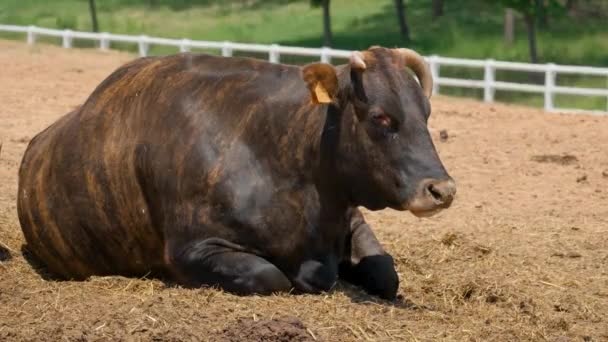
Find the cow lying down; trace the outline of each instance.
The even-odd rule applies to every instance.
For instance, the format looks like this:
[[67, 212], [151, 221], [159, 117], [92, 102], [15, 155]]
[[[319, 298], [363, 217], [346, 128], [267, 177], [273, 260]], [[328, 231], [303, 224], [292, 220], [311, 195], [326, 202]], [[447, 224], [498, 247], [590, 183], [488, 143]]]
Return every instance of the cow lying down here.
[[[321, 62], [300, 66], [273, 64], [248, 58], [229, 58], [187, 53], [164, 57], [139, 58], [119, 68], [95, 89], [83, 106], [61, 118], [30, 141], [19, 172], [18, 213], [29, 251], [55, 274], [68, 279], [84, 279], [92, 275], [141, 275], [151, 272], [160, 273], [185, 286], [215, 286], [237, 294], [265, 294], [292, 290], [309, 293], [328, 291], [339, 277], [385, 299], [395, 298], [399, 282], [392, 257], [385, 252], [359, 210], [359, 205], [372, 210], [391, 208], [425, 216], [450, 206], [456, 191], [437, 154], [427, 128], [433, 79], [423, 59], [412, 50], [375, 47], [353, 54], [348, 64], [335, 67]], [[407, 70], [413, 71], [419, 82]]]

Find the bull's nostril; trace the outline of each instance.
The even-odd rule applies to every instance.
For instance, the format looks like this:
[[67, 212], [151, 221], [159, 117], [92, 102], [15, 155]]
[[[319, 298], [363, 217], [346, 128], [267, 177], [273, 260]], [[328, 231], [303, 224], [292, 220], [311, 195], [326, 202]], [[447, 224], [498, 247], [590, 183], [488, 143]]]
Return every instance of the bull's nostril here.
[[435, 212], [439, 210], [449, 208], [453, 202], [456, 189], [454, 181], [449, 178], [447, 179], [431, 179], [427, 178], [422, 180], [418, 185], [415, 197], [408, 204], [408, 211], [415, 213], [424, 213]]
[[440, 190], [436, 188], [433, 184], [429, 184], [427, 187], [428, 192], [429, 192], [436, 201], [442, 202], [444, 201], [444, 197]]

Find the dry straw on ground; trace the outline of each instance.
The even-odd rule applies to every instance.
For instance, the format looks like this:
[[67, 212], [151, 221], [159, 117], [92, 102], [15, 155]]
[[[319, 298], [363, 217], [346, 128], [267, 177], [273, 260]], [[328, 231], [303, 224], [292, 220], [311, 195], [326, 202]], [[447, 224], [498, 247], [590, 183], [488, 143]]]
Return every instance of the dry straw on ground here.
[[[400, 299], [395, 303], [382, 302], [346, 284], [338, 284], [334, 290], [324, 295], [281, 295], [266, 297], [238, 297], [212, 289], [181, 289], [156, 280], [115, 277], [96, 277], [84, 282], [47, 281], [26, 262], [20, 250], [23, 243], [16, 212], [17, 169], [28, 140], [60, 116], [81, 103], [104, 77], [132, 56], [114, 52], [69, 50], [48, 46], [29, 48], [21, 43], [0, 41], [0, 140], [4, 143], [0, 160], [0, 254], [7, 256], [0, 259], [0, 341], [170, 340], [226, 341], [243, 339], [272, 341], [295, 340], [353, 341], [608, 341], [608, 117], [545, 114], [536, 110], [512, 106], [482, 104], [474, 101], [435, 97], [430, 127], [442, 160], [459, 184], [458, 197], [452, 209], [432, 219], [420, 220], [408, 214], [388, 210], [366, 214], [386, 248], [394, 255], [401, 280]], [[584, 174], [585, 181], [576, 182]]]

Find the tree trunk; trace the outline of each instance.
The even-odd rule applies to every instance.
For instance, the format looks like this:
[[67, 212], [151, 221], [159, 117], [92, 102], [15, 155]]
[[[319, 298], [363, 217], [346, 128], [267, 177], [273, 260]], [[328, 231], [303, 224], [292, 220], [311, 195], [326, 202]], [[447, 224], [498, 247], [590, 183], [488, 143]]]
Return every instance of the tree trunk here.
[[514, 41], [515, 30], [514, 32], [515, 25], [514, 23], [515, 21], [515, 17], [514, 10], [510, 8], [505, 9], [504, 26], [504, 35], [505, 43], [508, 45], [512, 45]]
[[543, 0], [535, 0], [536, 12], [536, 17], [538, 21], [538, 25], [539, 29], [543, 30], [547, 28], [548, 26], [548, 22], [547, 18], [545, 5]]
[[96, 11], [95, 2], [94, 0], [89, 0], [89, 4], [91, 17], [92, 21], [92, 27], [94, 32], [99, 32], [99, 29], [98, 24]]
[[565, 6], [566, 10], [570, 11], [571, 10], [572, 10], [575, 4], [575, 0], [567, 0]]
[[324, 46], [331, 47], [332, 45], [332, 32], [331, 27], [330, 4], [330, 0], [322, 0], [323, 16], [324, 41]]
[[538, 63], [537, 52], [536, 40], [535, 21], [535, 17], [530, 14], [524, 14], [524, 19], [526, 24], [529, 46], [529, 50], [531, 63]]
[[443, 16], [444, 10], [444, 1], [442, 0], [433, 0], [432, 3], [432, 15], [433, 19], [437, 19], [439, 17]]
[[404, 0], [395, 0], [395, 3], [398, 20], [400, 29], [400, 33], [402, 38], [405, 42], [409, 42], [410, 40], [410, 33], [405, 14], [405, 7], [403, 1]]

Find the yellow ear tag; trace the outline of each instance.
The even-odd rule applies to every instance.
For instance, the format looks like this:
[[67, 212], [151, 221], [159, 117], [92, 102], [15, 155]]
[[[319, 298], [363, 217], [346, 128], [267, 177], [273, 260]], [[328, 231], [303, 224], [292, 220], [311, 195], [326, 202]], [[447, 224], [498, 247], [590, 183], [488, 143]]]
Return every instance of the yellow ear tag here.
[[324, 104], [332, 102], [330, 97], [326, 90], [321, 84], [319, 81], [315, 86], [314, 91], [316, 98], [319, 103], [324, 103]]

